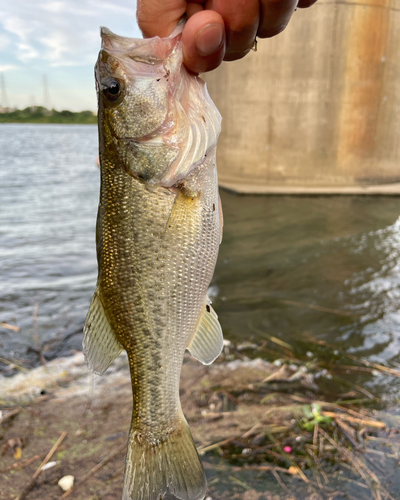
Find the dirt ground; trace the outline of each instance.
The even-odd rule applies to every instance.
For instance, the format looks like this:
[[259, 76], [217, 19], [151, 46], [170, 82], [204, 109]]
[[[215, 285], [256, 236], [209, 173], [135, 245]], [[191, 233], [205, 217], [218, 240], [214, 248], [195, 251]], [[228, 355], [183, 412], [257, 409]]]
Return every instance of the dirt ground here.
[[[81, 353], [55, 361], [28, 373], [0, 379], [0, 500], [17, 499], [62, 434], [67, 433], [44, 468], [26, 493], [27, 500], [45, 500], [67, 498], [78, 500], [121, 500], [126, 444], [131, 418], [132, 398], [126, 359], [122, 355], [110, 369], [110, 373], [101, 378], [89, 375]], [[204, 465], [208, 481], [207, 498], [214, 500], [233, 499], [253, 500], [304, 499], [316, 500], [350, 498], [361, 499], [376, 498], [368, 488], [351, 476], [344, 489], [336, 487], [337, 480], [321, 484], [294, 467], [290, 467], [290, 460], [276, 452], [288, 444], [295, 447], [296, 435], [288, 437], [286, 430], [294, 425], [293, 411], [282, 413], [271, 411], [276, 406], [282, 408], [293, 402], [290, 398], [312, 397], [306, 378], [302, 380], [288, 393], [277, 394], [275, 384], [260, 395], [258, 384], [283, 369], [259, 359], [243, 362], [235, 361], [206, 368], [188, 357], [184, 363], [181, 382], [181, 397], [182, 405]], [[73, 475], [75, 483], [71, 492], [65, 494], [57, 482], [66, 475]], [[331, 472], [338, 473], [338, 466], [334, 465]], [[370, 435], [378, 436], [372, 428]], [[279, 438], [280, 433], [286, 433], [284, 438]]]

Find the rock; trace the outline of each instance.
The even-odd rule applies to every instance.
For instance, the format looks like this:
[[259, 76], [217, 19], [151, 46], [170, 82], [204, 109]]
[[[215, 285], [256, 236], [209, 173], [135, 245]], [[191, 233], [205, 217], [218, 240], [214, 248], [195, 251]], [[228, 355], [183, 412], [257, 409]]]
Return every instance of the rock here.
[[67, 491], [72, 488], [72, 487], [74, 483], [74, 476], [70, 475], [69, 475], [62, 477], [58, 482], [58, 484], [63, 491]]

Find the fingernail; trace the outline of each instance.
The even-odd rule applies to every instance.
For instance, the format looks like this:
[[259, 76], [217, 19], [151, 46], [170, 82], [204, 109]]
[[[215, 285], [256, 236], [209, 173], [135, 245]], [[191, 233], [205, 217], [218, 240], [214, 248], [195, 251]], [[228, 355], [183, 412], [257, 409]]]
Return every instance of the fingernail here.
[[196, 50], [200, 56], [208, 56], [216, 52], [222, 46], [224, 38], [224, 29], [222, 25], [216, 23], [214, 24], [209, 24], [204, 27], [196, 34], [195, 41]]

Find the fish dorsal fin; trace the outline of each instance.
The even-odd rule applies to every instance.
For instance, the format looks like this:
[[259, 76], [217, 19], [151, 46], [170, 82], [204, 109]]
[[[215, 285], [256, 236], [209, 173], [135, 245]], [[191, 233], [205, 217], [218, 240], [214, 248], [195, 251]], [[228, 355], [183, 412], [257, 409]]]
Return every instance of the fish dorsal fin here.
[[90, 370], [99, 375], [103, 375], [112, 362], [114, 361], [123, 349], [118, 341], [108, 320], [103, 306], [97, 291], [95, 291], [90, 308], [85, 321], [83, 340], [83, 352], [87, 363]]
[[221, 352], [223, 347], [223, 336], [221, 327], [219, 323], [217, 314], [211, 306], [211, 300], [206, 296], [204, 307], [195, 333], [187, 347], [190, 353], [203, 364], [208, 365], [212, 363], [217, 358]]

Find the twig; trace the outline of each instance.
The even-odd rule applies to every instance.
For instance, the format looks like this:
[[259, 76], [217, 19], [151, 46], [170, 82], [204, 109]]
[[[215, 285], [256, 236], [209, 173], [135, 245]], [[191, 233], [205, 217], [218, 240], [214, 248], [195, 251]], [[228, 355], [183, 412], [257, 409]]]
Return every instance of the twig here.
[[[89, 471], [81, 478], [77, 482], [78, 485], [84, 483], [88, 478], [94, 474], [109, 462], [117, 455], [122, 451], [126, 449], [127, 445], [128, 444], [124, 443], [123, 444], [106, 457], [98, 464]], [[67, 497], [74, 489], [74, 485], [72, 487], [60, 496], [58, 500], [61, 500]]]
[[359, 314], [351, 313], [351, 312], [334, 309], [327, 308], [322, 306], [315, 305], [299, 302], [287, 300], [281, 300], [280, 302], [285, 303], [283, 304], [299, 307], [325, 312], [337, 315], [351, 317], [360, 316]]
[[375, 491], [377, 500], [381, 498], [380, 491], [390, 498], [393, 498], [382, 485], [376, 475], [357, 457], [347, 449], [343, 447], [339, 447], [331, 437], [324, 431], [321, 428], [320, 431], [324, 436], [341, 454], [345, 456], [348, 461], [354, 466], [364, 481], [370, 484], [368, 485], [372, 491], [373, 482], [379, 490]]
[[3, 357], [0, 357], [0, 362], [2, 362], [11, 366], [23, 372], [27, 372], [30, 371], [26, 368], [21, 366], [17, 363], [16, 362]]
[[13, 464], [0, 471], [2, 473], [4, 473], [14, 469], [21, 469], [29, 465], [33, 462], [42, 457], [42, 455], [36, 455], [32, 457], [31, 458], [20, 461]]
[[[363, 455], [366, 460], [382, 474], [384, 474], [387, 472], [381, 468], [381, 467], [377, 465], [375, 461], [371, 460], [371, 458], [366, 454]], [[367, 448], [366, 452], [373, 452], [373, 450], [368, 450]], [[392, 458], [396, 458], [398, 457], [394, 457]], [[361, 450], [356, 450], [359, 451]], [[386, 455], [389, 456], [391, 455]]]
[[39, 299], [37, 299], [35, 303], [35, 305], [33, 315], [34, 336], [35, 344], [36, 344], [36, 348], [40, 358], [41, 364], [46, 367], [46, 362], [43, 356], [42, 350], [40, 346], [40, 344], [38, 332], [38, 327], [37, 323], [39, 304]]
[[254, 432], [262, 427], [262, 424], [259, 422], [257, 422], [254, 426], [247, 431], [240, 437], [245, 438], [246, 438], [250, 437], [256, 433]]
[[310, 482], [310, 481], [298, 465], [291, 466], [297, 468], [297, 474], [302, 478], [305, 483], [309, 484]]
[[270, 444], [260, 447], [257, 448], [248, 453], [248, 456], [252, 456], [264, 453], [265, 450], [269, 450], [277, 445], [274, 443], [270, 443]]
[[20, 494], [15, 500], [23, 500], [31, 490], [35, 484], [37, 478], [40, 474], [43, 468], [48, 462], [51, 458], [68, 433], [64, 431], [53, 446], [39, 467], [33, 475], [29, 482]]
[[364, 388], [358, 385], [354, 385], [354, 389], [355, 389], [360, 392], [367, 396], [370, 400], [379, 401], [380, 401], [380, 399], [376, 397], [370, 392], [368, 391]]
[[15, 332], [19, 332], [20, 331], [20, 327], [3, 322], [1, 324], [0, 322], [0, 326], [3, 328], [11, 330]]
[[347, 439], [348, 439], [355, 449], [359, 449], [359, 445], [355, 439], [354, 435], [355, 433], [353, 429], [351, 428], [344, 422], [340, 418], [336, 420], [336, 421], [338, 425]]
[[264, 333], [264, 335], [268, 338], [273, 342], [278, 345], [285, 348], [290, 351], [293, 351], [293, 347], [289, 344], [275, 337]]
[[[346, 357], [353, 360], [361, 363], [368, 367], [372, 367], [378, 370], [383, 371], [397, 377], [400, 377], [400, 370], [396, 370], [377, 363], [371, 362], [363, 358], [358, 357], [349, 353], [341, 353]], [[309, 341], [314, 343], [328, 347], [332, 349], [337, 349], [337, 347], [325, 341], [316, 339], [308, 332], [304, 332], [306, 333]]]
[[[350, 370], [355, 370], [369, 372], [371, 373], [375, 371], [381, 371], [389, 374], [396, 377], [400, 377], [400, 371], [377, 364], [365, 361], [361, 358], [354, 358], [365, 365], [369, 364], [370, 366], [359, 367], [352, 365], [335, 365], [332, 367], [339, 368]], [[350, 357], [350, 355], [347, 356]]]
[[335, 409], [339, 410], [343, 412], [347, 415], [348, 414], [352, 415], [362, 420], [366, 417], [364, 415], [349, 408], [346, 408], [336, 403], [332, 403], [324, 401], [317, 400], [313, 400], [299, 396], [295, 395], [291, 395], [290, 397], [292, 400], [304, 403], [309, 404], [313, 403], [320, 406], [322, 408], [326, 407]]
[[319, 427], [317, 423], [314, 427], [313, 439], [314, 453], [315, 455], [315, 449], [317, 448], [318, 436]]
[[332, 418], [336, 420], [342, 420], [350, 422], [354, 424], [366, 425], [366, 426], [379, 428], [382, 429], [386, 428], [386, 425], [382, 422], [374, 420], [362, 418], [358, 418], [345, 414], [340, 414], [332, 412], [327, 411], [323, 411], [320, 413], [324, 416]]
[[371, 373], [376, 371], [376, 369], [372, 367], [363, 366], [347, 365], [338, 365], [336, 364], [331, 366], [332, 369], [337, 369], [353, 371], [358, 371]]
[[0, 419], [0, 425], [10, 418], [15, 416], [23, 409], [21, 408], [17, 408], [13, 410], [12, 410], [7, 413], [1, 418]]
[[248, 466], [243, 466], [234, 468], [233, 470], [237, 471], [246, 470], [267, 471], [271, 471], [272, 467], [273, 468], [277, 471], [287, 474], [292, 475], [296, 475], [298, 471], [294, 472], [288, 469], [283, 468], [283, 467], [267, 465], [250, 465]]
[[252, 489], [245, 483], [241, 481], [233, 476], [229, 475], [228, 477], [234, 482], [238, 484], [242, 487], [247, 490], [248, 490]]
[[323, 477], [326, 484], [329, 484], [329, 480], [327, 475], [326, 474], [323, 470], [324, 469], [320, 469], [319, 471]]
[[84, 476], [79, 480], [79, 483], [85, 482], [90, 476], [94, 474], [121, 452], [124, 451], [127, 446], [127, 443], [124, 443], [120, 446], [109, 455], [103, 459], [100, 463], [95, 466]]
[[335, 478], [337, 479], [346, 481], [356, 485], [359, 487], [370, 490], [369, 489], [369, 486], [365, 484], [355, 480], [353, 480], [344, 476], [337, 475]]
[[277, 472], [273, 467], [271, 467], [271, 471], [278, 483], [284, 490], [286, 493], [291, 494], [290, 490], [289, 489], [284, 483]]
[[226, 439], [222, 441], [204, 447], [200, 446], [201, 447], [197, 448], [198, 453], [204, 453], [208, 451], [212, 450], [216, 448], [229, 443], [236, 438], [241, 436], [233, 436], [231, 437]]

